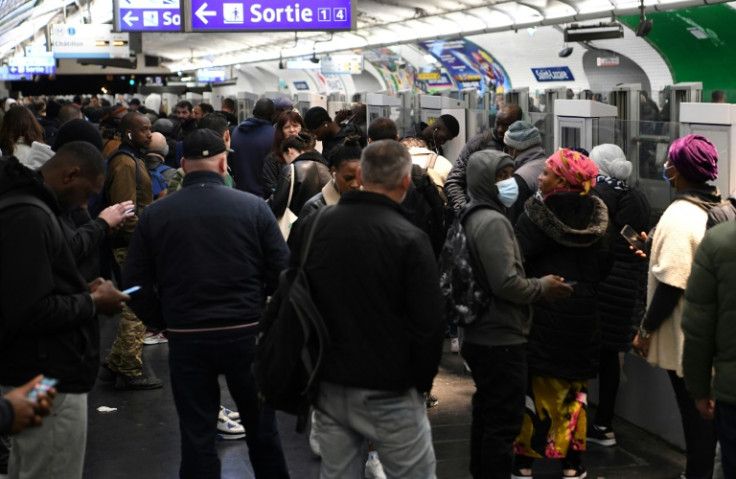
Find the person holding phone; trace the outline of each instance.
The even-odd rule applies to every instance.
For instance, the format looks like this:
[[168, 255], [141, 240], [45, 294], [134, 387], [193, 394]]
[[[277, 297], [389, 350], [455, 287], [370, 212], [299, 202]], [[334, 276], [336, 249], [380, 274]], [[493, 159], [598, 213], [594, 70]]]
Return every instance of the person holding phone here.
[[601, 144], [591, 150], [590, 157], [599, 169], [593, 193], [604, 201], [608, 210], [609, 226], [607, 235], [613, 263], [610, 272], [599, 284], [597, 302], [601, 331], [601, 344], [600, 364], [598, 372], [600, 389], [598, 408], [594, 417], [588, 426], [587, 441], [609, 447], [617, 444], [612, 426], [616, 397], [620, 381], [620, 370], [619, 353], [631, 350], [634, 333], [634, 325], [638, 325], [643, 315], [645, 303], [647, 261], [631, 253], [627, 239], [622, 234], [626, 228], [629, 236], [643, 244], [639, 238], [639, 232], [647, 230], [649, 223], [650, 207], [645, 195], [637, 188], [632, 187], [628, 182], [633, 168], [621, 148], [614, 144]]
[[705, 233], [709, 210], [721, 203], [721, 196], [717, 188], [707, 182], [716, 179], [718, 174], [718, 153], [714, 145], [702, 135], [689, 135], [672, 142], [662, 172], [664, 180], [676, 190], [675, 198], [662, 215], [651, 237], [651, 248], [648, 254], [649, 258], [647, 309], [634, 341], [634, 350], [651, 364], [666, 370], [674, 390], [682, 419], [685, 438], [687, 461], [685, 475], [689, 478], [708, 478], [712, 477], [715, 452], [715, 432], [713, 422], [700, 416], [683, 380], [682, 355], [684, 338], [681, 323], [684, 304], [683, 296], [691, 270], [696, 250]]
[[98, 314], [115, 315], [130, 297], [117, 290], [111, 282], [98, 278], [89, 284], [80, 272], [66, 233], [59, 223], [62, 212], [85, 204], [89, 197], [98, 193], [104, 179], [104, 160], [99, 150], [88, 142], [75, 141], [65, 145], [36, 172], [24, 167], [14, 157], [0, 160], [0, 198], [17, 200], [16, 204], [0, 210], [0, 228], [4, 232], [0, 238], [0, 305], [0, 336], [3, 340], [0, 350], [0, 382], [5, 392], [23, 385], [40, 373], [59, 379], [56, 412], [47, 418], [43, 428], [35, 428], [12, 438], [11, 457], [8, 465], [10, 477], [57, 477], [60, 470], [66, 479], [82, 478], [87, 430], [87, 396], [95, 382], [99, 361], [96, 345], [99, 333]]
[[604, 202], [596, 196], [589, 194], [596, 181], [598, 169], [588, 157], [570, 149], [560, 149], [546, 160], [544, 171], [539, 177], [539, 192], [527, 201], [525, 208], [516, 225], [516, 234], [525, 261], [524, 267], [529, 278], [555, 274], [569, 281], [576, 281], [571, 297], [554, 302], [540, 301], [533, 304], [533, 317], [527, 351], [529, 381], [527, 389], [527, 407], [521, 431], [515, 442], [516, 460], [513, 478], [531, 477], [534, 458], [546, 457], [560, 459], [563, 477], [580, 479], [587, 474], [580, 459], [586, 447], [587, 380], [596, 376], [600, 345], [596, 297], [597, 284], [607, 275], [610, 265], [609, 256], [602, 251], [602, 241], [608, 226], [608, 213]]

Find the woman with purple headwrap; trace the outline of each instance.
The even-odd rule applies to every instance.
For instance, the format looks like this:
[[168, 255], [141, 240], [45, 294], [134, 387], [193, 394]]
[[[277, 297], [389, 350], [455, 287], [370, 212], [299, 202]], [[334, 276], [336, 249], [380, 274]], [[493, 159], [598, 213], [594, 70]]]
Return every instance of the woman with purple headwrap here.
[[694, 401], [685, 388], [682, 369], [683, 334], [681, 328], [681, 320], [684, 303], [683, 295], [690, 273], [695, 252], [705, 233], [709, 210], [721, 203], [721, 197], [717, 188], [706, 183], [717, 178], [718, 170], [718, 153], [713, 144], [702, 135], [689, 135], [674, 141], [669, 150], [668, 159], [663, 166], [663, 177], [676, 191], [675, 199], [664, 212], [651, 236], [650, 262], [648, 277], [647, 311], [634, 341], [634, 349], [651, 364], [667, 371], [675, 393], [683, 424], [687, 458], [685, 477], [689, 479], [711, 478], [713, 471], [715, 448], [715, 432], [713, 422], [700, 417]]
[[514, 478], [531, 478], [534, 458], [555, 458], [561, 461], [563, 477], [581, 479], [587, 475], [581, 463], [581, 454], [586, 445], [587, 380], [597, 375], [600, 344], [596, 296], [597, 285], [610, 269], [610, 257], [602, 251], [601, 242], [608, 225], [607, 208], [601, 199], [588, 193], [596, 183], [598, 168], [586, 155], [569, 149], [560, 149], [546, 161], [544, 170], [540, 176], [538, 194], [526, 201], [524, 212], [516, 223], [516, 234], [525, 261], [524, 267], [529, 277], [542, 277], [549, 274], [561, 275], [574, 289], [571, 297], [554, 303], [542, 300], [533, 305], [533, 318], [527, 348], [529, 380], [523, 425], [514, 445], [516, 451]]

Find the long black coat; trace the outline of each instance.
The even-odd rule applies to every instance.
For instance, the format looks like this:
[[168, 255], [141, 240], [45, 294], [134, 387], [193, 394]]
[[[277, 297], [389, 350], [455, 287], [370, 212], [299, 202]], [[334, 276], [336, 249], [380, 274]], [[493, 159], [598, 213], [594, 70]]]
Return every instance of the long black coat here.
[[529, 198], [516, 225], [516, 233], [525, 261], [524, 266], [528, 277], [540, 277], [550, 274], [562, 276], [567, 281], [576, 281], [571, 298], [554, 302], [541, 300], [534, 304], [532, 324], [528, 344], [528, 358], [529, 374], [573, 380], [591, 378], [597, 374], [600, 348], [600, 331], [598, 322], [596, 292], [598, 284], [607, 274], [610, 268], [609, 255], [604, 251], [602, 239], [605, 235], [608, 219], [606, 205], [599, 198], [574, 192], [552, 194], [544, 202], [536, 197]]
[[604, 348], [616, 351], [626, 351], [630, 349], [635, 330], [642, 318], [646, 301], [646, 278], [648, 261], [633, 254], [628, 243], [620, 234], [621, 229], [628, 224], [637, 232], [648, 231], [650, 207], [645, 195], [638, 189], [623, 190], [614, 188], [606, 183], [599, 182], [593, 190], [606, 204], [609, 214], [609, 226], [607, 234], [613, 261], [610, 273], [598, 286], [598, 307], [601, 329], [602, 344]]

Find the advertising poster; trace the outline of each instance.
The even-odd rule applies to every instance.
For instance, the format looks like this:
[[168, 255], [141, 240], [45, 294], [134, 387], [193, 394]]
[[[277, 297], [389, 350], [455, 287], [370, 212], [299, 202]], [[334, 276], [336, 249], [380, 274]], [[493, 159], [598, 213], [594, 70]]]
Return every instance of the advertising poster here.
[[511, 88], [508, 77], [502, 66], [487, 52], [474, 43], [461, 38], [462, 39], [438, 40], [418, 43], [418, 44], [440, 61], [450, 74], [460, 89], [471, 88], [476, 88], [481, 94], [487, 91], [494, 91], [498, 93], [503, 93]]
[[430, 69], [430, 70], [419, 72], [417, 80], [417, 88], [425, 93], [432, 94], [438, 91], [452, 88], [455, 86], [453, 81], [447, 73], [439, 71], [435, 69]]
[[384, 80], [388, 88], [390, 95], [395, 95], [400, 91], [414, 91], [416, 75], [416, 70], [393, 51], [387, 48], [366, 50], [362, 52], [365, 60], [371, 63], [376, 69]]

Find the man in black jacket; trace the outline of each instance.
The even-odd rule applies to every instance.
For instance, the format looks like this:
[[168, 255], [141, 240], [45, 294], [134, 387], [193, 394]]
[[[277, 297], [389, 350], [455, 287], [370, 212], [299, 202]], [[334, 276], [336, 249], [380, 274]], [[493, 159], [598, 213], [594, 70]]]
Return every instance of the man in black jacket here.
[[493, 129], [482, 132], [470, 139], [463, 148], [455, 161], [452, 169], [448, 175], [444, 187], [448, 199], [454, 209], [458, 211], [468, 202], [466, 170], [468, 159], [474, 152], [486, 149], [493, 149], [499, 151], [504, 151], [504, 136], [510, 125], [517, 121], [522, 120], [523, 112], [519, 105], [513, 104], [505, 104], [495, 118]]
[[275, 290], [279, 274], [288, 262], [288, 250], [275, 219], [266, 203], [254, 195], [226, 187], [223, 180], [227, 172], [227, 150], [222, 137], [210, 129], [200, 129], [184, 138], [182, 167], [186, 173], [181, 190], [152, 204], [143, 212], [132, 240], [123, 272], [124, 285], [141, 285], [130, 306], [148, 326], [168, 329], [169, 358], [173, 395], [179, 417], [182, 459], [179, 473], [181, 478], [220, 478], [220, 462], [214, 447], [219, 408], [220, 389], [217, 380], [219, 373], [224, 375], [247, 432], [246, 441], [256, 478], [279, 479], [289, 477], [273, 412], [259, 400], [250, 368], [254, 356], [255, 336], [266, 296]]
[[[321, 478], [358, 477], [362, 467], [362, 438], [370, 440], [380, 452], [384, 470], [389, 477], [424, 478], [434, 477], [436, 463], [422, 393], [430, 390], [440, 360], [444, 327], [437, 268], [429, 238], [409, 221], [400, 206], [411, 182], [411, 156], [401, 144], [390, 139], [372, 143], [363, 150], [359, 175], [365, 190], [345, 192], [337, 205], [323, 214], [314, 237], [306, 267], [315, 303], [324, 318], [333, 346], [325, 358], [316, 406], [320, 419]], [[292, 262], [300, 262], [298, 255], [316, 215], [311, 215], [296, 231]]]
[[0, 210], [0, 289], [2, 296], [0, 312], [0, 382], [4, 388], [22, 385], [40, 373], [58, 380], [57, 408], [43, 426], [13, 439], [9, 470], [11, 477], [57, 477], [60, 470], [66, 478], [81, 478], [86, 440], [87, 394], [93, 386], [99, 362], [99, 332], [96, 313], [115, 314], [129, 297], [116, 290], [112, 283], [99, 278], [88, 285], [80, 274], [58, 218], [61, 211], [83, 205], [101, 189], [104, 176], [104, 161], [99, 151], [87, 142], [71, 142], [63, 147], [36, 172], [24, 167], [14, 158], [4, 159], [0, 165], [0, 197], [3, 201], [12, 198], [16, 203]]

